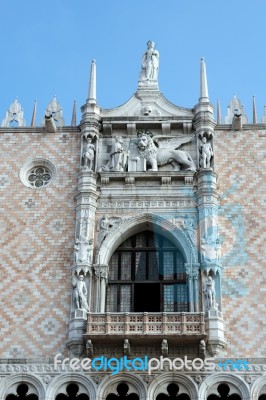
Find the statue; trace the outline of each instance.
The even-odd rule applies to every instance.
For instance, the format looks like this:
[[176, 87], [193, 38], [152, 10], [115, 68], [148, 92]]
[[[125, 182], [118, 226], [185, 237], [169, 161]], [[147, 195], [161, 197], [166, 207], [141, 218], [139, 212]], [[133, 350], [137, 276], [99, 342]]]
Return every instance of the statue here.
[[121, 221], [121, 217], [118, 217], [114, 216], [109, 218], [106, 214], [104, 216], [99, 219], [97, 226], [97, 246], [98, 250], [101, 244], [105, 239], [109, 233], [110, 229], [116, 225]]
[[87, 262], [92, 263], [93, 253], [93, 239], [87, 240], [85, 236], [81, 235], [80, 240], [78, 239], [77, 238], [74, 246], [75, 254], [75, 263], [83, 262]]
[[216, 238], [215, 243], [216, 259], [217, 262], [220, 262], [221, 260], [221, 242], [220, 238]]
[[92, 140], [89, 136], [87, 139], [87, 143], [83, 146], [82, 159], [82, 165], [88, 169], [91, 170], [93, 169], [93, 163], [94, 157], [95, 147], [91, 142]]
[[155, 43], [152, 41], [148, 41], [147, 45], [147, 49], [142, 58], [142, 63], [141, 67], [140, 80], [156, 80], [158, 79], [159, 57], [159, 53], [155, 48]]
[[212, 308], [216, 308], [215, 295], [216, 295], [215, 288], [215, 283], [212, 277], [210, 276], [208, 276], [206, 283], [206, 285], [204, 291], [207, 298], [207, 310], [211, 309]]
[[[180, 150], [176, 150], [181, 144], [190, 142], [192, 138], [188, 137], [178, 138], [168, 138], [159, 136], [152, 139], [150, 132], [138, 131], [138, 138], [131, 140], [130, 154], [129, 167], [129, 171], [141, 171], [146, 170], [146, 164], [152, 167], [148, 170], [154, 171], [158, 171], [158, 167], [168, 164], [172, 164], [172, 170], [176, 171], [183, 170], [195, 172], [196, 168], [191, 156], [185, 151]], [[140, 163], [141, 158], [145, 163]], [[157, 142], [158, 147], [154, 146]]]
[[74, 295], [74, 299], [75, 307], [78, 309], [82, 309], [88, 313], [89, 311], [89, 307], [87, 301], [87, 290], [86, 285], [84, 281], [84, 277], [83, 275], [79, 275], [78, 280], [79, 278], [78, 282], [75, 282], [74, 279], [72, 283], [73, 285]]
[[123, 139], [120, 135], [115, 137], [116, 142], [113, 146], [108, 163], [104, 166], [102, 166], [99, 170], [99, 172], [103, 171], [104, 172], [115, 171], [113, 172], [125, 171], [126, 166], [127, 162], [128, 154], [123, 147]]
[[199, 349], [199, 355], [203, 358], [207, 357], [206, 356], [206, 344], [204, 340], [202, 340], [204, 339], [200, 340]]
[[191, 217], [188, 215], [186, 215], [183, 220], [183, 227], [185, 230], [187, 234], [191, 240], [193, 242], [195, 226], [196, 225], [196, 221], [195, 217]]
[[221, 242], [220, 238], [215, 235], [210, 235], [210, 236], [202, 238], [201, 241], [201, 251], [202, 261], [204, 261], [208, 263], [211, 262], [220, 262], [221, 258]]
[[214, 154], [210, 143], [208, 141], [207, 143], [207, 138], [204, 136], [202, 139], [202, 144], [201, 142], [199, 150], [200, 152], [200, 164], [201, 168], [210, 168], [211, 166], [211, 158], [212, 158]]

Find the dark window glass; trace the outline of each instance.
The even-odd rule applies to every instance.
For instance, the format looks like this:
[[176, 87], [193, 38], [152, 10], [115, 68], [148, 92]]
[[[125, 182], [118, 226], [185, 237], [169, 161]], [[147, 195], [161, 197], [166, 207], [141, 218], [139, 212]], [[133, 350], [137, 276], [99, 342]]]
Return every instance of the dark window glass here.
[[120, 245], [111, 258], [109, 266], [110, 266], [109, 281], [107, 291], [107, 306], [106, 308], [108, 312], [184, 312], [188, 311], [188, 290], [185, 271], [184, 262], [182, 255], [172, 242], [160, 235], [150, 231], [146, 231], [137, 234], [128, 239]]

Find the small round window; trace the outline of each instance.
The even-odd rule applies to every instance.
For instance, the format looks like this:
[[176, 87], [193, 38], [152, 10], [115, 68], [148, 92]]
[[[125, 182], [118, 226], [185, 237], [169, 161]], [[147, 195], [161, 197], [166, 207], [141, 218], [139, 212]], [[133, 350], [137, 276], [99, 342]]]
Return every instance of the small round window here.
[[31, 160], [25, 163], [22, 167], [20, 171], [20, 178], [22, 182], [25, 186], [38, 189], [39, 188], [43, 188], [52, 182], [55, 178], [56, 173], [55, 166], [49, 161], [45, 159], [38, 158], [38, 159]]
[[29, 171], [28, 176], [28, 180], [31, 186], [38, 188], [47, 185], [51, 179], [52, 174], [50, 170], [48, 168], [41, 166], [37, 166]]

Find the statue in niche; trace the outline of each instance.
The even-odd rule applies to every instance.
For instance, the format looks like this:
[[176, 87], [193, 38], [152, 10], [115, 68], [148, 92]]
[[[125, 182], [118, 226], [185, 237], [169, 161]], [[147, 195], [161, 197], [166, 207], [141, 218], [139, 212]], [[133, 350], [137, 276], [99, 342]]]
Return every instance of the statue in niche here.
[[89, 137], [88, 137], [83, 147], [82, 158], [82, 166], [89, 170], [92, 170], [93, 168], [94, 155], [95, 151], [95, 146], [91, 143], [92, 141], [93, 140]]
[[123, 146], [123, 138], [120, 136], [116, 136], [115, 139], [115, 144], [113, 145], [109, 160], [107, 164], [99, 169], [99, 172], [104, 171], [102, 172], [107, 172], [111, 171], [118, 172], [125, 171], [126, 169], [128, 154], [125, 150]]
[[92, 263], [93, 253], [93, 239], [91, 239], [87, 240], [85, 236], [81, 235], [80, 239], [76, 239], [75, 246], [74, 245], [75, 255], [75, 263], [83, 262], [87, 262]]
[[191, 137], [175, 138], [168, 138], [161, 136], [159, 136], [152, 138], [152, 133], [149, 131], [138, 130], [138, 139], [131, 139], [130, 148], [129, 171], [146, 171], [146, 165], [150, 166], [150, 171], [158, 171], [158, 167], [165, 166], [163, 165], [171, 164], [172, 168], [168, 169], [171, 170], [178, 171], [183, 170], [195, 172], [196, 168], [194, 162], [189, 154], [185, 151], [175, 149], [184, 144], [189, 142], [193, 139]]
[[72, 286], [73, 285], [74, 304], [75, 304], [76, 309], [81, 309], [87, 312], [88, 314], [89, 310], [89, 307], [87, 301], [87, 290], [86, 285], [84, 281], [84, 275], [80, 275], [79, 274], [78, 279], [77, 283], [73, 278]]
[[216, 308], [216, 303], [215, 298], [216, 294], [215, 289], [215, 283], [212, 277], [210, 276], [208, 276], [206, 282], [204, 292], [206, 296], [207, 302], [207, 310], [211, 309]]
[[155, 43], [152, 41], [148, 41], [147, 45], [147, 49], [142, 58], [142, 63], [141, 67], [140, 80], [156, 80], [158, 79], [159, 59], [159, 53], [155, 48]]
[[211, 159], [213, 156], [214, 155], [210, 142], [207, 142], [207, 138], [204, 136], [203, 135], [202, 142], [199, 147], [200, 157], [200, 167], [203, 168], [210, 168], [211, 166]]

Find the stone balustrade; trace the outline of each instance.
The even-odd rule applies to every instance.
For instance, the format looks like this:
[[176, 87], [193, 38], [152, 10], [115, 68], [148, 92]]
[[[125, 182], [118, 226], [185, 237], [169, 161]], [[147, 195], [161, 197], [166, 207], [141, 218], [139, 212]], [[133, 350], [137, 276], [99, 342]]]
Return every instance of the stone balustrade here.
[[205, 334], [205, 330], [204, 313], [174, 313], [176, 312], [151, 313], [146, 312], [142, 313], [108, 313], [88, 313], [88, 319], [86, 336], [112, 335], [116, 336], [121, 335], [135, 336], [133, 335], [170, 336], [179, 336], [184, 335], [201, 336]]

